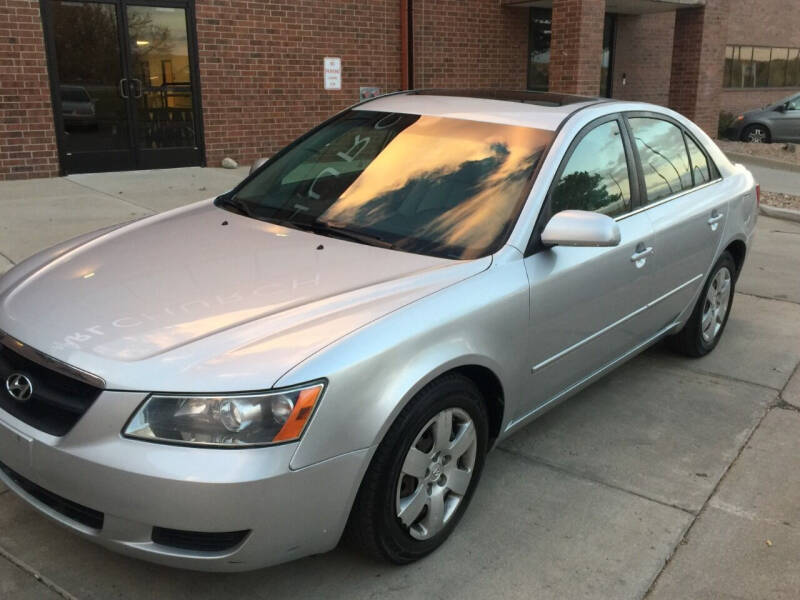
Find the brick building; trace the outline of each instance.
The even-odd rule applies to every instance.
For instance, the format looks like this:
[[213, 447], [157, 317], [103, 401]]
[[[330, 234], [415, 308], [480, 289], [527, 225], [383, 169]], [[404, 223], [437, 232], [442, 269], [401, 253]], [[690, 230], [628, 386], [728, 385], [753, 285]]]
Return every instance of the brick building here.
[[[788, 10], [785, 0], [423, 0], [4, 0], [0, 0], [0, 179], [37, 177], [76, 172], [207, 164], [216, 166], [226, 155], [244, 163], [269, 154], [326, 117], [368, 94], [412, 87], [496, 87], [542, 89], [649, 101], [674, 107], [715, 134], [720, 110], [738, 112], [800, 91], [800, 10]], [[324, 58], [339, 59], [330, 62], [328, 77], [323, 74]]]

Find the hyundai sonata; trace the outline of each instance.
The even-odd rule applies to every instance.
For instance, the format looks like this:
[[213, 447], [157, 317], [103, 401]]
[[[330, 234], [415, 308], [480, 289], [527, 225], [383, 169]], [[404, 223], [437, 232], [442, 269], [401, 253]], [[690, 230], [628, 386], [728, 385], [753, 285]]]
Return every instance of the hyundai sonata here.
[[68, 241], [25, 260], [0, 281], [0, 480], [33, 507], [80, 535], [122, 553], [160, 563], [201, 570], [248, 570], [332, 549], [344, 535], [367, 552], [401, 564], [423, 557], [445, 542], [468, 507], [491, 446], [663, 337], [689, 357], [707, 355], [720, 340], [756, 221], [758, 189], [747, 169], [731, 163], [701, 129], [673, 111], [646, 104], [534, 93], [400, 92], [363, 102], [328, 120], [261, 164], [240, 185], [219, 197]]

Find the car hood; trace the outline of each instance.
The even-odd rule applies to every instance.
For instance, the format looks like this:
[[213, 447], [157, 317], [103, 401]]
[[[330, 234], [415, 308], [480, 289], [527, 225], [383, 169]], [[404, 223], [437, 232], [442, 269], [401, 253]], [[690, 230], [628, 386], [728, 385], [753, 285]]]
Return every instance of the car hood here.
[[411, 302], [486, 269], [492, 258], [471, 261], [456, 261], [379, 248], [294, 230], [223, 211], [208, 201], [143, 220], [103, 234], [77, 245], [19, 276], [12, 269], [0, 282], [0, 329], [47, 355], [104, 378], [107, 388], [181, 392], [268, 389], [291, 367], [344, 335]]

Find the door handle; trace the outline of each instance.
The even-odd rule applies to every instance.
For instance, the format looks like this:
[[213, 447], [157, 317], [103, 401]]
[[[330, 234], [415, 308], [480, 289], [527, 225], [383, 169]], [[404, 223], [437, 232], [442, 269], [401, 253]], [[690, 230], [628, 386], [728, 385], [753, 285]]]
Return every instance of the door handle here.
[[123, 78], [119, 80], [119, 85], [118, 83], [120, 95], [123, 99], [127, 99], [129, 98], [128, 94], [126, 94], [125, 90], [127, 79]]
[[636, 268], [642, 268], [646, 263], [646, 258], [654, 254], [654, 250], [653, 247], [646, 247], [642, 244], [637, 245], [635, 253], [632, 255], [630, 260], [635, 264]]
[[130, 81], [135, 82], [134, 89], [134, 98], [138, 99], [142, 97], [143, 93], [142, 81], [136, 78], [132, 78]]
[[718, 228], [719, 223], [724, 217], [724, 213], [721, 213], [715, 210], [710, 217], [707, 222], [713, 232]]

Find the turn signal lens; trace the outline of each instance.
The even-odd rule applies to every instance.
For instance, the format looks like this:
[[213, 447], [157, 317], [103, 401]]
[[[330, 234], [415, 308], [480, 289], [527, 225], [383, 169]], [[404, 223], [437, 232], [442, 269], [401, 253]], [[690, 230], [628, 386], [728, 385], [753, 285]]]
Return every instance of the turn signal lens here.
[[284, 425], [275, 437], [273, 441], [284, 441], [298, 438], [309, 420], [321, 391], [321, 387], [317, 387], [304, 390], [300, 392], [298, 399], [290, 416]]
[[213, 396], [199, 396], [154, 394], [149, 397], [133, 416], [123, 431], [126, 437], [169, 443], [204, 446], [237, 447], [274, 444], [299, 439], [308, 423], [324, 389], [324, 384], [317, 383], [301, 387], [271, 392]]
[[760, 199], [761, 195], [760, 186], [758, 183], [756, 186], [756, 196], [757, 206], [760, 206]]

